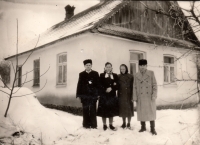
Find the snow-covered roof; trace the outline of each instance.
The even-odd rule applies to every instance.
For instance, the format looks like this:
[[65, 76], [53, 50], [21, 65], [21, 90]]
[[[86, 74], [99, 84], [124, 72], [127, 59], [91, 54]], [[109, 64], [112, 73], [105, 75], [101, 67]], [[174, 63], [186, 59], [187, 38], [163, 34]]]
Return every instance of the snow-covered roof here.
[[107, 1], [103, 1], [96, 5], [76, 15], [75, 15], [66, 21], [63, 21], [53, 26], [45, 32], [38, 38], [33, 39], [31, 42], [23, 46], [22, 50], [32, 50], [33, 48], [40, 47], [61, 39], [67, 37], [86, 31], [93, 28], [98, 25], [99, 25], [105, 20], [112, 16], [118, 10], [124, 6], [128, 3], [128, 1], [118, 0], [111, 0]]
[[[60, 41], [67, 38], [89, 31], [90, 31], [94, 32], [94, 28], [97, 28], [98, 32], [117, 36], [126, 38], [134, 40], [138, 40], [143, 42], [147, 42], [151, 43], [154, 42], [153, 39], [157, 40], [158, 39], [153, 37], [155, 36], [146, 36], [149, 34], [141, 34], [142, 32], [135, 31], [133, 34], [133, 30], [117, 27], [114, 26], [110, 27], [104, 25], [103, 30], [102, 27], [100, 27], [103, 23], [105, 21], [114, 15], [118, 11], [130, 2], [131, 1], [125, 0], [105, 0], [107, 1], [103, 1], [96, 5], [80, 13], [75, 15], [69, 19], [65, 21], [63, 21], [53, 26], [45, 32], [41, 34], [39, 39], [37, 38], [34, 39], [29, 43], [23, 46], [22, 50], [29, 50], [18, 54], [21, 55], [31, 51], [36, 48], [37, 49], [47, 46]], [[181, 43], [176, 46], [179, 46], [190, 47], [194, 46], [190, 42], [186, 42], [183, 40], [176, 40], [176, 43]], [[171, 40], [174, 38], [170, 38], [162, 37], [166, 40], [170, 39]], [[14, 54], [13, 56], [7, 57], [6, 60], [15, 56]], [[186, 43], [188, 44], [185, 46], [185, 42]], [[106, 28], [107, 30], [104, 29]]]
[[190, 48], [190, 49], [195, 47], [196, 46], [194, 43], [187, 41], [186, 41], [179, 39], [157, 35], [151, 34], [147, 34], [147, 33], [135, 30], [130, 30], [132, 29], [125, 28], [118, 26], [107, 24], [103, 24], [103, 25], [98, 27], [97, 30], [100, 33], [106, 34], [114, 36], [118, 36], [119, 37], [137, 41], [149, 43], [157, 45], [163, 45], [173, 47]]

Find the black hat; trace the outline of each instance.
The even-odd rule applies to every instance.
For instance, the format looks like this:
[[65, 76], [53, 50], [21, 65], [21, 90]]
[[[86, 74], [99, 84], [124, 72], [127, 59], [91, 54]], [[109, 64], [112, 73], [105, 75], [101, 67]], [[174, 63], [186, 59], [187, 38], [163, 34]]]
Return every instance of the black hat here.
[[140, 59], [139, 61], [139, 65], [147, 65], [147, 60], [145, 59]]
[[92, 60], [91, 59], [87, 59], [83, 61], [83, 64], [86, 65], [87, 63], [91, 63], [92, 65]]

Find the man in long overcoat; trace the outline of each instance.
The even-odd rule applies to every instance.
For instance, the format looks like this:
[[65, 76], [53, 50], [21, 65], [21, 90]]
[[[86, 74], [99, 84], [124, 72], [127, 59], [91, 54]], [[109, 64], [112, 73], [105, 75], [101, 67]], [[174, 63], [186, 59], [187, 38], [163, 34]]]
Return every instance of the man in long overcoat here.
[[82, 104], [83, 112], [83, 127], [86, 128], [97, 128], [96, 108], [96, 103], [98, 99], [99, 93], [99, 73], [91, 69], [92, 67], [92, 61], [93, 60], [89, 59], [83, 61], [85, 68], [85, 70], [79, 74], [79, 78], [78, 82], [77, 87], [76, 97], [80, 98]]
[[133, 91], [133, 101], [136, 101], [137, 103], [137, 117], [138, 121], [141, 121], [141, 128], [139, 132], [147, 131], [146, 130], [146, 126], [145, 121], [150, 121], [151, 132], [153, 135], [157, 135], [155, 128], [156, 111], [156, 107], [157, 89], [157, 84], [154, 73], [153, 71], [147, 70], [147, 60], [143, 59], [139, 60], [139, 72], [135, 74], [134, 78]]

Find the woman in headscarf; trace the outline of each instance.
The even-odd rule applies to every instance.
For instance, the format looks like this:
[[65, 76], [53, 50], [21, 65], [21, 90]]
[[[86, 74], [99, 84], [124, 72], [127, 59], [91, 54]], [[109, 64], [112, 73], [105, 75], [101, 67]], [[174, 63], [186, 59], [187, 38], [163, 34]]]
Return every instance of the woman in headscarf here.
[[[133, 105], [132, 99], [133, 81], [133, 75], [132, 75], [128, 73], [128, 69], [126, 65], [125, 64], [121, 64], [123, 65], [120, 65], [120, 74], [118, 76], [119, 88], [118, 92], [119, 104], [119, 116], [122, 117], [123, 123], [121, 127], [124, 128], [128, 127], [127, 128], [131, 129], [130, 123], [131, 121], [131, 117], [134, 116]], [[126, 125], [126, 117], [128, 122]]]
[[118, 101], [116, 93], [116, 90], [118, 90], [118, 78], [117, 74], [113, 73], [112, 70], [112, 64], [109, 62], [108, 61], [105, 65], [105, 69], [103, 74], [102, 72], [100, 75], [100, 82], [101, 90], [98, 109], [97, 114], [97, 116], [101, 116], [102, 117], [103, 125], [103, 129], [106, 130], [107, 130], [106, 118], [109, 118], [109, 128], [114, 131], [116, 130], [116, 127], [113, 126], [113, 118], [114, 116], [118, 116], [119, 112], [118, 111], [119, 107], [118, 106]]

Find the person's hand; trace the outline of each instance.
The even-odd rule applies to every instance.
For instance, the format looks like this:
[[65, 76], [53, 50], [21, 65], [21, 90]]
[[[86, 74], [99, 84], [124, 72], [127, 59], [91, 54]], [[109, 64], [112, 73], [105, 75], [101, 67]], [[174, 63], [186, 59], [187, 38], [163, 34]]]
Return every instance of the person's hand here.
[[107, 88], [106, 92], [108, 93], [113, 89], [110, 87], [108, 88]]

